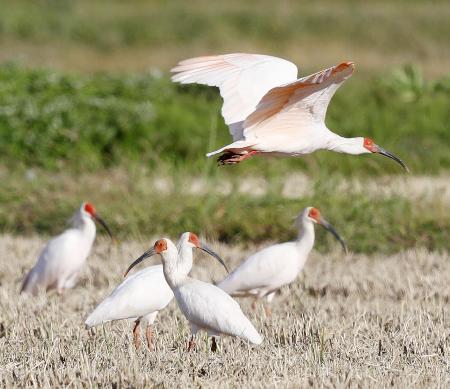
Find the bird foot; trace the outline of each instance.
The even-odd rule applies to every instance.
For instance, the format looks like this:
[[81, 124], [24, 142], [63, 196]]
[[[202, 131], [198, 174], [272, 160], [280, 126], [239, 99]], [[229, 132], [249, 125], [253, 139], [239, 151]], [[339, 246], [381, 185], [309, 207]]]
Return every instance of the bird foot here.
[[259, 151], [251, 150], [249, 151], [244, 151], [242, 154], [236, 153], [229, 151], [224, 152], [222, 155], [217, 158], [218, 165], [235, 164], [236, 164], [255, 155], [260, 153]]

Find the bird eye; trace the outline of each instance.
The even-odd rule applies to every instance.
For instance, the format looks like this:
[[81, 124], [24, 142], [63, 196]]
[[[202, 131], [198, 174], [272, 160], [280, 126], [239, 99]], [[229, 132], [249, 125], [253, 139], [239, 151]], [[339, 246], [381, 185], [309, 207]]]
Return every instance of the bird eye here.
[[200, 244], [199, 239], [197, 235], [193, 233], [190, 233], [188, 241], [196, 246], [198, 246]]
[[165, 240], [161, 239], [156, 242], [155, 245], [156, 252], [160, 253], [161, 252], [166, 250], [167, 248], [167, 244]]
[[309, 212], [309, 217], [315, 219], [318, 217], [319, 213], [319, 212], [316, 208], [312, 208]]
[[90, 203], [86, 203], [84, 207], [85, 212], [89, 213], [89, 214], [93, 215], [95, 214], [95, 210], [94, 206]]

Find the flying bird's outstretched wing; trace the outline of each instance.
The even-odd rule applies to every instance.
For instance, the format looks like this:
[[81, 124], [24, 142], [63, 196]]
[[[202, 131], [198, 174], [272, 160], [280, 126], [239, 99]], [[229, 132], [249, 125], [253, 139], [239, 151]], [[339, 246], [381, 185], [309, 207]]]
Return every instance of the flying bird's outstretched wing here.
[[265, 55], [238, 53], [194, 58], [182, 61], [170, 71], [177, 73], [172, 76], [172, 81], [183, 83], [196, 83], [219, 87], [220, 93], [224, 100], [222, 112], [226, 124], [230, 126], [230, 131], [234, 141], [242, 139], [243, 122], [255, 109], [262, 97], [273, 88], [296, 80], [298, 71], [295, 64], [280, 58]]
[[247, 117], [243, 125], [243, 134], [245, 139], [261, 137], [265, 132], [282, 131], [288, 133], [294, 132], [313, 124], [324, 122], [327, 108], [332, 97], [341, 84], [352, 75], [355, 65], [351, 62], [346, 62], [299, 79], [295, 81], [272, 89], [265, 94], [258, 104], [254, 112]]

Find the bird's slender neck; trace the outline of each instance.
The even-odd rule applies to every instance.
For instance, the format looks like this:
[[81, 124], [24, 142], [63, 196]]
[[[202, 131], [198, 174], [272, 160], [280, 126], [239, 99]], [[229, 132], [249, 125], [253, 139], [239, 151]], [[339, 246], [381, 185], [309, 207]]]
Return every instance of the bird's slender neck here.
[[338, 135], [328, 130], [326, 144], [324, 148], [331, 151], [356, 155], [360, 154], [369, 153], [363, 146], [364, 139], [362, 137], [346, 138]]
[[308, 256], [312, 249], [314, 245], [315, 237], [315, 232], [313, 223], [311, 221], [303, 219], [300, 223], [301, 223], [299, 230], [297, 241], [297, 248], [299, 252], [299, 257], [302, 263], [300, 264], [303, 265], [306, 261]]
[[182, 244], [178, 250], [178, 256], [171, 255], [170, 258], [164, 259], [163, 264], [163, 268], [165, 277], [167, 282], [172, 289], [182, 284], [187, 277], [192, 268], [193, 260], [193, 249], [185, 244]]
[[96, 228], [95, 223], [92, 219], [91, 217], [83, 215], [78, 212], [72, 217], [71, 222], [72, 227], [78, 229], [82, 234], [87, 236], [93, 241], [95, 238], [96, 232]]

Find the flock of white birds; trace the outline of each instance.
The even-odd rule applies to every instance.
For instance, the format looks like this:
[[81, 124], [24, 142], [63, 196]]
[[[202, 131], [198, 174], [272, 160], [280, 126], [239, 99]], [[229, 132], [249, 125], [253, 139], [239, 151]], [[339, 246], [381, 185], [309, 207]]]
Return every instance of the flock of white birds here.
[[[191, 337], [188, 343], [188, 350], [195, 350], [195, 336], [199, 330], [204, 330], [211, 338], [211, 351], [217, 351], [217, 337], [223, 335], [235, 336], [258, 346], [264, 340], [232, 297], [253, 296], [254, 302], [265, 297], [269, 304], [278, 289], [293, 282], [302, 270], [313, 247], [315, 238], [314, 224], [319, 224], [334, 235], [346, 251], [346, 245], [334, 228], [322, 216], [318, 208], [306, 207], [296, 220], [300, 232], [296, 241], [273, 245], [251, 255], [216, 285], [188, 277], [193, 265], [193, 248], [203, 250], [216, 259], [228, 270], [221, 257], [199, 240], [198, 236], [191, 232], [184, 232], [176, 245], [168, 238], [158, 239], [153, 247], [132, 263], [126, 272], [124, 281], [105, 298], [86, 319], [85, 324], [90, 327], [111, 321], [130, 319], [134, 320], [133, 335], [136, 348], [141, 344], [140, 329], [144, 326], [148, 349], [153, 350], [153, 324], [158, 314], [175, 298], [180, 310], [189, 322], [191, 329]], [[369, 137], [344, 138], [332, 132], [325, 125], [326, 109], [336, 90], [354, 72], [353, 62], [346, 62], [305, 77], [297, 79], [297, 67], [291, 62], [271, 56], [239, 53], [189, 59], [181, 62], [173, 69], [173, 81], [184, 83], [198, 83], [219, 87], [223, 101], [222, 113], [234, 142], [206, 155], [222, 154], [218, 157], [219, 164], [235, 164], [257, 154], [268, 154], [297, 156], [323, 149], [352, 154], [378, 153], [396, 161], [407, 171], [407, 166], [396, 156], [377, 145]], [[40, 255], [36, 264], [24, 279], [21, 292], [35, 295], [40, 291], [56, 290], [59, 295], [73, 287], [93, 245], [96, 232], [95, 220], [101, 224], [112, 238], [111, 231], [91, 203], [83, 203], [72, 219], [71, 227], [48, 242]], [[145, 259], [160, 254], [162, 265], [150, 266], [127, 277], [130, 270]], [[266, 314], [270, 316], [270, 307], [265, 305]]]

